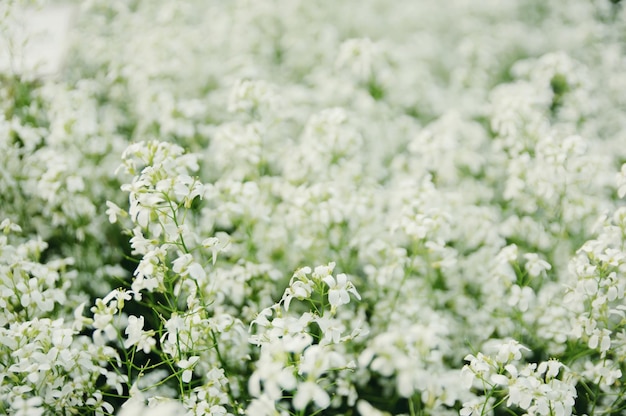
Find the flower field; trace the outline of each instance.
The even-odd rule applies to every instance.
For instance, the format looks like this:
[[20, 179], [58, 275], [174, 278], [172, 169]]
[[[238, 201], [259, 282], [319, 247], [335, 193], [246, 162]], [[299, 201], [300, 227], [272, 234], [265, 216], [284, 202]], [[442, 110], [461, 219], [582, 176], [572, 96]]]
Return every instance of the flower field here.
[[[0, 414], [28, 416], [55, 415], [181, 416], [186, 415], [511, 416], [626, 415], [626, 9], [620, 0], [396, 0], [89, 0], [84, 2], [7, 0], [0, 4], [0, 114]], [[39, 18], [64, 36], [42, 38], [59, 46], [53, 62], [32, 64], [35, 39], [23, 36], [26, 11], [67, 6], [67, 19]]]

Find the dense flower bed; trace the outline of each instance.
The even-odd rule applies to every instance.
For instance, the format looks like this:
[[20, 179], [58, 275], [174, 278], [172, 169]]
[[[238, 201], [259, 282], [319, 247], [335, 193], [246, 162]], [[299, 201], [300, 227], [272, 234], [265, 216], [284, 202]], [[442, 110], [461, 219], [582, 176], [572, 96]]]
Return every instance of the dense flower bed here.
[[[626, 410], [626, 11], [619, 0], [480, 0], [421, 1], [187, 0], [183, 1], [91, 0], [78, 5], [64, 64], [52, 75], [13, 66], [0, 74], [0, 413], [19, 415], [363, 415], [620, 415]], [[16, 57], [24, 45], [16, 35], [25, 1], [8, 0], [0, 4], [0, 35]]]

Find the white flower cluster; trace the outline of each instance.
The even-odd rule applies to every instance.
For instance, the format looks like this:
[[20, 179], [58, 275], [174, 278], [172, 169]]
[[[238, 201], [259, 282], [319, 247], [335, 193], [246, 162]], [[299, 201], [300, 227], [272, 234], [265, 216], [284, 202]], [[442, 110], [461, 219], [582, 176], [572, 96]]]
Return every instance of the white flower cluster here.
[[61, 259], [44, 263], [40, 262], [42, 253], [48, 248], [48, 244], [39, 239], [26, 241], [16, 244], [9, 240], [9, 234], [21, 232], [21, 227], [5, 218], [0, 224], [0, 229], [5, 230], [5, 235], [0, 235], [0, 305], [4, 312], [0, 318], [0, 324], [5, 325], [14, 322], [49, 316], [56, 306], [68, 303], [66, 293], [76, 275], [76, 270], [68, 271], [67, 267], [74, 264], [73, 258]]
[[[102, 415], [111, 413], [115, 408], [104, 399], [103, 391], [111, 389], [122, 395], [126, 378], [107, 366], [111, 363], [119, 364], [119, 357], [114, 348], [101, 344], [93, 343], [91, 338], [80, 334], [84, 324], [90, 323], [88, 319], [82, 317], [84, 303], [72, 309], [73, 302], [65, 293], [70, 287], [76, 275], [76, 270], [66, 270], [73, 265], [72, 259], [60, 259], [42, 263], [41, 256], [48, 246], [41, 240], [20, 241], [15, 234], [23, 231], [18, 225], [5, 218], [0, 224], [4, 234], [0, 236], [0, 304], [3, 310], [0, 331], [0, 357], [2, 373], [0, 380], [0, 408], [8, 414], [41, 415], [49, 413], [47, 409], [61, 408], [69, 412], [81, 412], [88, 411]], [[49, 318], [56, 315], [56, 319]]]
[[[245, 413], [252, 415], [273, 415], [280, 409], [287, 406], [283, 401], [286, 392], [293, 391], [292, 407], [298, 411], [304, 411], [311, 403], [316, 408], [322, 410], [341, 403], [341, 396], [345, 396], [351, 405], [355, 404], [356, 394], [351, 378], [347, 374], [357, 366], [350, 358], [354, 354], [349, 345], [351, 340], [365, 334], [356, 322], [347, 322], [340, 312], [342, 306], [350, 303], [351, 295], [360, 300], [360, 295], [344, 273], [333, 276], [334, 263], [314, 268], [304, 267], [295, 272], [280, 302], [261, 311], [256, 319], [251, 322], [257, 332], [250, 337], [250, 342], [261, 347], [256, 367], [249, 380], [249, 390], [254, 399]], [[294, 312], [301, 304], [295, 305], [295, 301], [301, 301], [308, 305], [304, 311]], [[329, 393], [336, 395], [332, 402]]]
[[90, 0], [76, 5], [63, 65], [55, 61], [55, 73], [42, 74], [17, 63], [30, 62], [25, 15], [45, 13], [57, 0], [6, 0], [0, 7], [0, 300], [0, 414], [306, 415], [579, 415], [622, 414], [626, 406], [626, 210], [623, 199], [626, 194], [626, 5], [620, 0], [486, 0], [414, 1], [194, 0], [164, 1]]
[[[515, 406], [524, 410], [527, 415], [557, 416], [571, 415], [577, 394], [575, 387], [576, 380], [563, 364], [555, 360], [545, 361], [538, 364], [534, 363], [526, 365], [518, 369], [523, 350], [529, 350], [516, 341], [510, 340], [502, 343], [493, 342], [494, 354], [487, 356], [480, 353], [476, 356], [470, 354], [465, 359], [470, 362], [461, 370], [465, 381], [469, 387], [476, 383], [479, 387], [490, 386], [502, 394], [506, 395], [506, 407]], [[486, 396], [484, 400], [474, 400], [465, 404], [460, 414], [464, 416], [490, 414], [494, 407], [493, 397]]]

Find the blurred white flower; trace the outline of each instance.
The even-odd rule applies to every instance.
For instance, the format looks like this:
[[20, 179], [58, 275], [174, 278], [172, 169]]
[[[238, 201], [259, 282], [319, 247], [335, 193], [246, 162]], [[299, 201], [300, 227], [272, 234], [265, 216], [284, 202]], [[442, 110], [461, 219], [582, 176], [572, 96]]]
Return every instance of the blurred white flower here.
[[543, 272], [552, 269], [552, 266], [546, 261], [541, 259], [537, 253], [527, 253], [523, 255], [526, 261], [524, 267], [525, 269], [531, 277], [535, 277], [539, 276]]

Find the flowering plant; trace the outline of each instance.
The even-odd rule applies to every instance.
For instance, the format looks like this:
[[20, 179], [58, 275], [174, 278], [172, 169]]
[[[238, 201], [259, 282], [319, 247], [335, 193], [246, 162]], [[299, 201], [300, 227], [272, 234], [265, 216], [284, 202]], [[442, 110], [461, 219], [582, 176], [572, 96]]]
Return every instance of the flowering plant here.
[[[626, 120], [623, 116], [626, 100], [626, 10], [620, 1], [546, 0], [422, 2], [373, 0], [358, 2], [282, 0], [86, 1], [7, 0], [0, 8], [0, 95], [0, 377], [0, 413], [19, 415], [363, 415], [521, 415], [619, 415], [626, 410]], [[63, 44], [54, 63], [36, 65], [36, 32], [23, 31], [34, 21], [65, 11]]]

